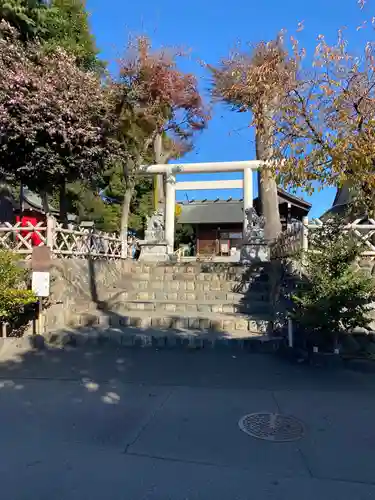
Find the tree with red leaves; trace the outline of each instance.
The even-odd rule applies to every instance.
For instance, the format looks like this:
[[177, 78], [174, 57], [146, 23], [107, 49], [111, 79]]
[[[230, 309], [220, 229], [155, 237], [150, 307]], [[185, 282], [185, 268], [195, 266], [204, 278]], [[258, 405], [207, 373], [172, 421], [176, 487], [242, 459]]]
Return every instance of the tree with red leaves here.
[[[118, 101], [117, 111], [118, 121], [118, 137], [123, 141], [127, 159], [124, 163], [124, 179], [126, 188], [123, 203], [121, 231], [122, 235], [126, 235], [130, 203], [135, 183], [135, 177], [144, 161], [151, 157], [158, 163], [165, 163], [191, 149], [193, 145], [194, 135], [205, 128], [209, 116], [198, 89], [198, 84], [194, 75], [184, 73], [178, 68], [177, 61], [186, 54], [175, 50], [152, 50], [150, 40], [145, 37], [138, 37], [130, 42], [125, 56], [120, 62], [120, 79], [116, 86]], [[157, 208], [164, 208], [163, 177], [157, 183]]]

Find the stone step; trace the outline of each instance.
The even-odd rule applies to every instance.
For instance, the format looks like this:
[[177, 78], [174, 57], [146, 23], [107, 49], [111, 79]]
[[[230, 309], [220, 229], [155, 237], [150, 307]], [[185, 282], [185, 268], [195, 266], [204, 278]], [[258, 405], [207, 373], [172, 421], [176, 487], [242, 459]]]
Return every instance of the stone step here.
[[123, 311], [134, 311], [138, 310], [145, 311], [153, 311], [173, 313], [211, 313], [238, 314], [265, 313], [269, 312], [270, 308], [268, 303], [263, 301], [256, 301], [244, 303], [238, 303], [218, 301], [193, 301], [179, 302], [175, 300], [169, 301], [151, 300], [147, 301], [143, 300], [128, 300], [120, 303], [116, 302], [116, 309]]
[[[180, 334], [196, 333], [208, 335], [222, 334], [236, 338], [247, 338], [256, 335], [262, 335], [266, 333], [271, 318], [266, 315], [259, 316], [235, 315], [215, 313], [198, 313], [186, 312], [181, 315], [176, 313], [170, 313], [158, 311], [128, 311], [125, 315], [112, 311], [108, 313], [92, 309], [67, 313], [67, 319], [66, 323], [70, 330], [86, 328], [96, 328], [100, 329], [115, 328], [135, 328], [143, 330], [152, 330], [153, 335], [164, 335], [165, 331], [171, 329], [178, 330]], [[52, 331], [54, 327], [52, 320], [47, 326], [48, 331]]]
[[159, 272], [142, 272], [141, 270], [123, 273], [122, 278], [128, 280], [132, 279], [154, 281], [196, 281], [200, 282], [202, 281], [206, 282], [215, 281], [232, 281], [237, 283], [260, 282], [266, 282], [270, 279], [268, 273], [252, 273], [248, 275], [246, 274], [220, 273], [208, 273], [202, 272], [197, 274], [182, 272], [163, 272], [166, 270], [160, 269]]
[[[43, 338], [43, 348], [46, 345], [71, 348], [83, 346], [96, 347], [100, 348], [114, 346], [117, 352], [119, 348], [142, 348], [169, 349], [173, 348], [192, 349], [218, 349], [243, 350], [254, 353], [275, 353], [283, 344], [283, 339], [279, 337], [252, 333], [246, 336], [238, 336], [231, 334], [214, 332], [210, 334], [205, 332], [185, 333], [171, 328], [167, 331], [159, 332], [155, 330], [142, 330], [131, 328], [110, 328], [104, 329], [91, 327], [78, 330], [59, 330], [46, 332]], [[35, 345], [35, 336], [31, 335], [20, 339], [5, 339], [20, 341], [28, 348]]]
[[117, 303], [122, 303], [126, 301], [176, 301], [179, 303], [184, 302], [197, 301], [200, 303], [220, 301], [223, 303], [229, 303], [258, 302], [269, 302], [269, 297], [268, 290], [258, 291], [251, 290], [245, 294], [241, 293], [237, 293], [218, 290], [204, 291], [195, 290], [186, 292], [186, 291], [153, 290], [148, 287], [148, 290], [142, 290], [140, 291], [136, 289], [124, 290], [112, 289], [114, 290], [105, 290], [105, 295], [101, 295], [101, 300], [111, 302], [114, 298]]
[[267, 293], [269, 286], [266, 281], [243, 282], [220, 280], [205, 281], [193, 280], [171, 280], [163, 281], [147, 279], [138, 276], [126, 279], [122, 279], [117, 285], [116, 290], [141, 290], [173, 292], [220, 292], [228, 292], [244, 294], [251, 292]]
[[218, 274], [223, 275], [248, 276], [255, 273], [267, 273], [270, 267], [270, 263], [265, 263], [249, 266], [238, 264], [212, 263], [191, 263], [169, 264], [164, 263], [154, 264], [130, 261], [125, 263], [124, 270], [134, 273], [161, 274], [174, 274], [178, 273], [199, 275], [200, 274]]

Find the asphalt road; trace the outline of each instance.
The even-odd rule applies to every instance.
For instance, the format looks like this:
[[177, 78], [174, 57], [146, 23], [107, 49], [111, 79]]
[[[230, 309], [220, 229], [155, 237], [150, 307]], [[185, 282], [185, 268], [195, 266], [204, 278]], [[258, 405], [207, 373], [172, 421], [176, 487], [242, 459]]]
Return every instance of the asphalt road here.
[[[274, 357], [234, 352], [140, 350], [108, 348], [101, 350], [81, 349], [68, 351], [11, 352], [0, 361], [0, 498], [16, 500], [69, 500], [212, 499], [365, 500], [375, 498], [375, 397], [375, 375], [345, 370], [330, 370], [289, 364]], [[277, 443], [255, 439], [239, 430], [238, 421], [243, 415], [259, 411], [278, 412], [295, 416], [305, 424], [305, 435], [299, 442]]]

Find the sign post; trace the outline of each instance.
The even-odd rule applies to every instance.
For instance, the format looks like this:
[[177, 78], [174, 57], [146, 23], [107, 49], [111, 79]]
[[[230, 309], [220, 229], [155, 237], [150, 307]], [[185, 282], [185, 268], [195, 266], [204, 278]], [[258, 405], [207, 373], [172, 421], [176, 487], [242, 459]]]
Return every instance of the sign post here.
[[50, 296], [50, 270], [52, 262], [51, 261], [51, 251], [49, 247], [45, 246], [41, 246], [39, 247], [34, 247], [33, 249], [31, 262], [32, 276], [32, 290], [39, 299], [38, 302], [38, 334], [42, 336], [43, 330], [42, 325], [43, 303], [43, 298]]

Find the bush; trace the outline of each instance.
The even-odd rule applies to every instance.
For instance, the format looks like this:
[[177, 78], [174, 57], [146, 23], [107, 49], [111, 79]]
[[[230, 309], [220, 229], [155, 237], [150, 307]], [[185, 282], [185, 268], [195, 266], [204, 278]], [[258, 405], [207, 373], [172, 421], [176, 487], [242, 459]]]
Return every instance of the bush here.
[[334, 348], [341, 334], [346, 333], [359, 326], [366, 327], [369, 322], [368, 315], [370, 303], [374, 301], [375, 291], [374, 279], [355, 269], [354, 263], [364, 249], [351, 234], [345, 231], [343, 223], [339, 220], [333, 220], [326, 223], [321, 227], [310, 232], [309, 245], [310, 250], [307, 255], [302, 256], [306, 279], [302, 287], [292, 296], [293, 308], [292, 316], [303, 332], [314, 339], [314, 343], [327, 344]]
[[27, 272], [19, 264], [19, 258], [10, 252], [4, 251], [0, 251], [0, 322], [16, 322], [24, 312], [25, 307], [36, 302], [37, 298], [31, 290], [27, 290]]

